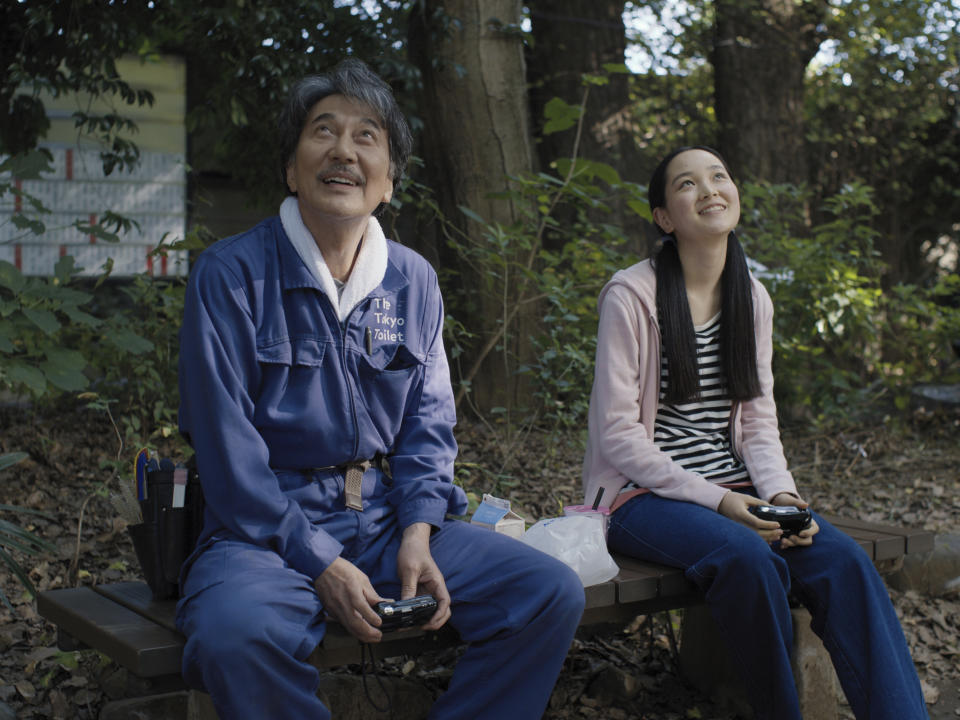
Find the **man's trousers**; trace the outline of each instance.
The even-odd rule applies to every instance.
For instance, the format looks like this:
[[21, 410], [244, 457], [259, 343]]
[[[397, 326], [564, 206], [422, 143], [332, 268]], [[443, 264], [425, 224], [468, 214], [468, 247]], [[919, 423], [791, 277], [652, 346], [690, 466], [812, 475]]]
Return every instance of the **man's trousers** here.
[[[435, 703], [430, 717], [446, 720], [456, 718], [541, 718], [583, 612], [584, 592], [578, 576], [564, 564], [514, 539], [452, 519], [431, 535], [430, 553], [443, 574], [452, 602], [451, 622], [467, 645], [445, 693]], [[235, 720], [322, 720], [331, 716], [316, 695], [319, 672], [305, 661], [326, 632], [323, 609], [310, 578], [289, 567], [275, 551], [224, 536], [206, 545], [188, 570], [177, 615], [178, 626], [187, 638], [183, 659], [183, 675], [189, 686], [209, 692], [220, 717]], [[342, 556], [366, 573], [380, 595], [399, 599], [400, 586], [395, 561], [402, 533], [380, 483], [369, 489], [367, 473], [363, 513], [344, 508], [342, 497], [332, 491], [325, 511], [310, 518], [344, 545]]]

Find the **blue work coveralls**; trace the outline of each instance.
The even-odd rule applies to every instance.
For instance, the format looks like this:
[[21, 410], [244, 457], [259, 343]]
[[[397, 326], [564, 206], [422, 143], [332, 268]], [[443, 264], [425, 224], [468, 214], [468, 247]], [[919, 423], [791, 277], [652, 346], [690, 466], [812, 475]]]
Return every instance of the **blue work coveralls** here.
[[[176, 624], [187, 637], [182, 670], [188, 685], [208, 691], [222, 718], [329, 718], [329, 713], [316, 696], [318, 672], [304, 661], [325, 634], [324, 612], [312, 582], [340, 555], [360, 568], [383, 597], [400, 597], [396, 558], [403, 529], [418, 521], [435, 526], [429, 546], [452, 597], [452, 623], [468, 645], [447, 690], [434, 705], [431, 718], [538, 718], [542, 714], [582, 613], [584, 596], [579, 579], [567, 566], [515, 540], [445, 517], [466, 512], [466, 496], [453, 482], [455, 410], [442, 340], [443, 308], [435, 273], [423, 257], [395, 243], [387, 242], [388, 265], [382, 281], [340, 323], [336, 311], [274, 217], [241, 235], [221, 240], [202, 254], [192, 270], [186, 297], [180, 356], [181, 429], [194, 447], [206, 502], [204, 529], [196, 550], [184, 566]], [[363, 474], [363, 512], [345, 507], [343, 465], [386, 455], [391, 473], [374, 466]]]

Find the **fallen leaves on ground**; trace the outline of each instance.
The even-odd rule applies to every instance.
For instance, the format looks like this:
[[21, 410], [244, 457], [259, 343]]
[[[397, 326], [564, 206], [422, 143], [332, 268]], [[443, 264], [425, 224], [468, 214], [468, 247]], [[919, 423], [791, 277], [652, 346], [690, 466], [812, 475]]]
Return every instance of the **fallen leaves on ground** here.
[[[53, 517], [4, 514], [56, 545], [56, 556], [39, 559], [19, 557], [38, 590], [139, 579], [139, 568], [124, 527], [109, 500], [118, 467], [128, 476], [137, 447], [120, 447], [109, 418], [93, 410], [64, 407], [42, 414], [17, 406], [0, 408], [0, 452], [27, 451], [31, 458], [0, 473], [0, 503], [17, 504], [43, 511]], [[785, 450], [802, 493], [817, 510], [870, 521], [896, 523], [946, 533], [960, 533], [960, 423], [950, 418], [926, 418], [905, 428], [880, 425], [827, 433], [784, 431]], [[603, 632], [581, 632], [567, 658], [545, 717], [549, 720], [733, 720], [682, 681], [672, 647], [680, 612], [639, 617], [625, 627], [608, 628]], [[128, 674], [96, 651], [66, 652], [56, 649], [55, 628], [37, 615], [34, 602], [6, 571], [0, 581], [15, 609], [0, 608], [0, 702], [12, 707], [20, 720], [94, 720], [107, 700], [156, 691], [150, 684]], [[488, 492], [511, 499], [515, 509], [528, 520], [560, 514], [564, 504], [579, 504], [583, 430], [517, 432], [509, 437], [502, 429], [464, 422], [458, 429], [458, 479], [474, 493]], [[891, 592], [935, 718], [960, 717], [953, 712], [960, 706], [960, 598]], [[397, 658], [381, 663], [385, 673], [416, 677], [440, 691], [449, 678], [458, 653], [449, 650], [422, 658]]]

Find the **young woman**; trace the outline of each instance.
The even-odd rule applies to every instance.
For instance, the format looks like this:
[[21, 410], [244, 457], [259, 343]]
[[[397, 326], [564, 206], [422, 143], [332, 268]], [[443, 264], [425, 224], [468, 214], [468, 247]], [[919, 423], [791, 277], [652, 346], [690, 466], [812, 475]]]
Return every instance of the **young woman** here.
[[590, 402], [588, 443], [583, 474], [586, 501], [611, 508], [608, 541], [612, 550], [638, 558], [680, 567], [701, 588], [747, 683], [757, 718], [801, 719], [790, 663], [792, 628], [788, 595], [791, 591], [812, 613], [812, 626], [828, 648], [849, 703], [859, 719], [911, 720], [928, 717], [916, 672], [888, 593], [868, 556], [849, 538], [815, 514], [808, 529], [785, 537], [778, 523], [753, 516], [751, 505], [808, 507], [787, 468], [778, 432], [771, 367], [773, 307], [766, 289], [750, 275], [742, 248], [733, 231], [740, 217], [739, 193], [721, 156], [709, 147], [675, 150], [655, 170], [648, 189], [655, 224], [666, 237], [657, 256], [616, 273], [601, 292], [596, 374]]

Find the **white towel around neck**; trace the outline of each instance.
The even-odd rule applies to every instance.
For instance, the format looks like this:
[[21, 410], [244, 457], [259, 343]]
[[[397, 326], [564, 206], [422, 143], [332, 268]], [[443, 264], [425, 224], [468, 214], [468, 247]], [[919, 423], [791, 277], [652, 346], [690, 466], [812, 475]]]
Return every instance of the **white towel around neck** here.
[[385, 236], [376, 218], [371, 216], [361, 242], [359, 254], [342, 292], [338, 293], [334, 280], [312, 235], [303, 222], [296, 197], [288, 196], [280, 206], [280, 216], [283, 228], [302, 260], [337, 310], [339, 322], [343, 322], [353, 308], [383, 281], [387, 265], [387, 245]]

